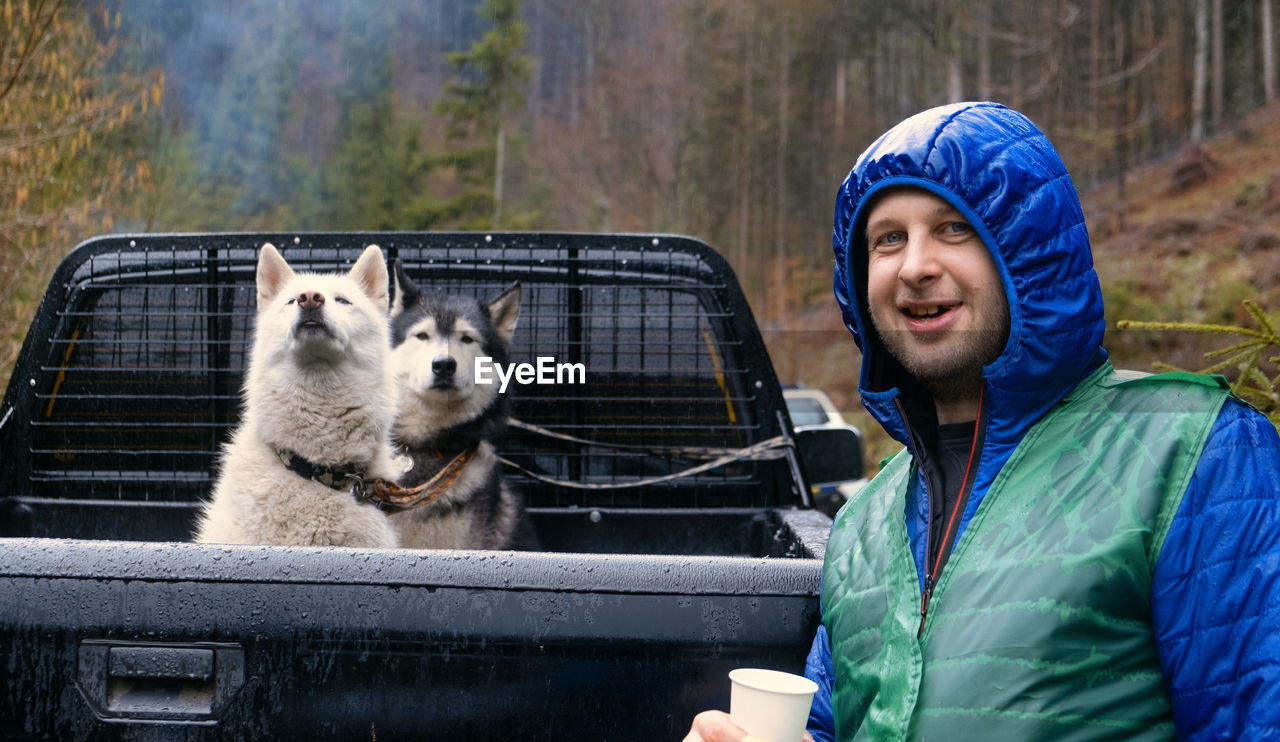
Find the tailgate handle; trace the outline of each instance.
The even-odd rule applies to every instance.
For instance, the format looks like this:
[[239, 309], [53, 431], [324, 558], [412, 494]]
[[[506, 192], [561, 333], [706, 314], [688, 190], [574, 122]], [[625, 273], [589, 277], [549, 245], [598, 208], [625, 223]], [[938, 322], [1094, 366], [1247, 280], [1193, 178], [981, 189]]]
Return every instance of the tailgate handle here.
[[80, 643], [77, 687], [98, 718], [106, 720], [150, 722], [160, 721], [214, 723], [244, 683], [244, 649], [238, 644], [204, 643], [117, 642], [109, 640], [85, 640]]
[[111, 647], [109, 651], [109, 678], [140, 678], [207, 681], [213, 676], [214, 654], [213, 649], [154, 647]]

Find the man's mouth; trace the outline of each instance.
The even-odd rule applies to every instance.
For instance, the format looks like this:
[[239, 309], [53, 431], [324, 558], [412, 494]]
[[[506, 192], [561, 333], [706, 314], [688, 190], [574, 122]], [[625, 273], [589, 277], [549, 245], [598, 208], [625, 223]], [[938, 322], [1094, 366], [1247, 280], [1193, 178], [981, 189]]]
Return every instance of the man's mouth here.
[[944, 315], [958, 306], [958, 304], [950, 304], [948, 305], [941, 304], [937, 305], [926, 305], [910, 306], [901, 308], [902, 313], [909, 318], [914, 320], [925, 321], [936, 319]]

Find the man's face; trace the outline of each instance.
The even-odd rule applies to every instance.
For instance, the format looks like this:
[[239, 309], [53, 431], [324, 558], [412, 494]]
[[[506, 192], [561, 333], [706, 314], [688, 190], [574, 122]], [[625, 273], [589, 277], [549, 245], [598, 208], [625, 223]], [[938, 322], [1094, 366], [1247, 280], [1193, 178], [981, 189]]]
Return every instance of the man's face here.
[[993, 258], [973, 227], [946, 201], [926, 191], [910, 188], [887, 191], [879, 196], [869, 212], [866, 233], [868, 245], [868, 300], [872, 321], [889, 352], [937, 398], [975, 393], [981, 381], [981, 367], [996, 360], [1007, 342], [1010, 320], [1006, 295]]

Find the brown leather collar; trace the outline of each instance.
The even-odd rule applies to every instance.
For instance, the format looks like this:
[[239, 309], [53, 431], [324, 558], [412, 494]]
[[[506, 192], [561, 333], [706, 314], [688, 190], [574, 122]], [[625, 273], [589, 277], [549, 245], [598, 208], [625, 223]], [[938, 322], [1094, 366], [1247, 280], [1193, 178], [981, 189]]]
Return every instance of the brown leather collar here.
[[399, 512], [415, 508], [433, 501], [445, 494], [461, 476], [472, 457], [476, 454], [478, 447], [473, 447], [459, 453], [431, 478], [421, 484], [411, 487], [403, 487], [392, 481], [381, 479], [375, 479], [364, 495], [364, 499], [386, 512]]

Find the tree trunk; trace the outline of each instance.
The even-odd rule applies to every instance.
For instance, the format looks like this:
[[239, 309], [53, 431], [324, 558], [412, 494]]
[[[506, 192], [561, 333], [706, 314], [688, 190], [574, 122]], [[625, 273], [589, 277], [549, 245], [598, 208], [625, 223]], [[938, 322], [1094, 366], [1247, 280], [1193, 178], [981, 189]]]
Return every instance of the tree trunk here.
[[[750, 219], [753, 203], [754, 152], [752, 138], [754, 128], [753, 59], [752, 36], [747, 30], [753, 27], [755, 18], [748, 7], [745, 11], [750, 17], [738, 19], [741, 24], [738, 39], [742, 61], [739, 70], [742, 80], [741, 115], [739, 120], [740, 164], [742, 171], [737, 187], [737, 242], [742, 258], [740, 265], [747, 266], [748, 258], [755, 252], [751, 243], [751, 224]], [[758, 290], [762, 283], [757, 279], [752, 287]]]
[[845, 111], [847, 91], [847, 63], [842, 57], [837, 64], [835, 72], [835, 114], [834, 118], [836, 137], [836, 141], [843, 141], [845, 126]]
[[959, 26], [958, 13], [952, 10], [947, 10], [939, 15], [937, 19], [941, 36], [941, 46], [947, 62], [947, 97], [949, 102], [958, 102], [965, 99], [963, 88], [963, 70], [962, 41]]
[[1222, 0], [1212, 0], [1212, 97], [1211, 118], [1212, 130], [1217, 130], [1221, 125], [1224, 117], [1225, 101], [1225, 76], [1223, 14]]
[[779, 261], [785, 261], [786, 245], [786, 228], [788, 213], [788, 180], [787, 176], [790, 103], [789, 75], [790, 65], [790, 32], [787, 14], [783, 14], [781, 22], [781, 40], [779, 57], [778, 106], [778, 145], [776, 154], [775, 181], [773, 185], [776, 194], [775, 237], [775, 254]]
[[1022, 75], [1022, 60], [1023, 56], [1020, 50], [1015, 48], [1011, 54], [1010, 71], [1010, 95], [1011, 107], [1018, 111], [1022, 109], [1023, 86]]
[[500, 121], [498, 127], [496, 142], [494, 194], [493, 230], [501, 229], [503, 202], [503, 188], [505, 157], [505, 141], [504, 122]]
[[1209, 0], [1195, 0], [1195, 48], [1191, 111], [1191, 130], [1190, 137], [1193, 142], [1198, 143], [1202, 141], [1204, 136], [1204, 123], [1208, 81], [1209, 43]]
[[1102, 5], [1101, 0], [1093, 0], [1091, 8], [1090, 61], [1090, 80], [1092, 84], [1092, 89], [1089, 98], [1089, 111], [1088, 128], [1092, 131], [1096, 131], [1099, 126], [1099, 102], [1102, 96], [1100, 83], [1102, 76], [1101, 68], [1102, 62], [1101, 44], [1102, 40]]
[[1274, 47], [1271, 0], [1260, 0], [1261, 34], [1263, 77], [1264, 93], [1266, 101], [1272, 101], [1276, 96], [1276, 68], [1274, 56]]
[[993, 97], [991, 71], [990, 6], [985, 2], [980, 9], [983, 16], [983, 29], [977, 39], [978, 45], [978, 79], [977, 83], [978, 97], [982, 100], [991, 100]]
[[949, 55], [948, 76], [948, 97], [950, 102], [956, 102], [964, 100], [962, 80], [962, 72], [960, 55], [953, 50]]

